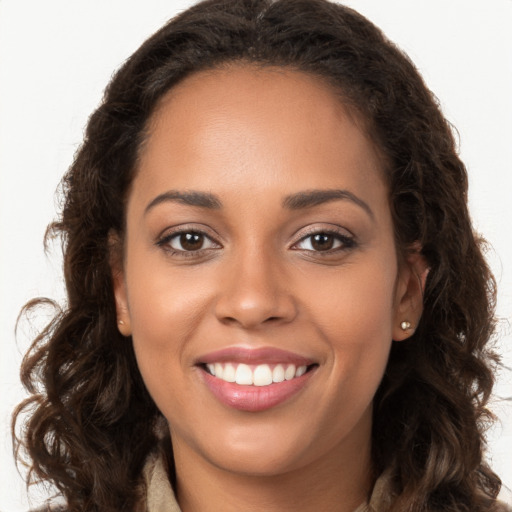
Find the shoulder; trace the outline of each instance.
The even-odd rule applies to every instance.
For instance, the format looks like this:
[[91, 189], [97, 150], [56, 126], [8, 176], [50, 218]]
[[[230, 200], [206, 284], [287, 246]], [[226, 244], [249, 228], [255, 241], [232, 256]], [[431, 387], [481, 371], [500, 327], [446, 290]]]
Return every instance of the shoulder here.
[[512, 512], [512, 492], [509, 488], [502, 484], [501, 490], [498, 496], [498, 504], [497, 509], [496, 507], [497, 512]]
[[68, 510], [66, 506], [61, 504], [46, 504], [38, 508], [30, 510], [29, 512], [67, 512], [67, 509]]

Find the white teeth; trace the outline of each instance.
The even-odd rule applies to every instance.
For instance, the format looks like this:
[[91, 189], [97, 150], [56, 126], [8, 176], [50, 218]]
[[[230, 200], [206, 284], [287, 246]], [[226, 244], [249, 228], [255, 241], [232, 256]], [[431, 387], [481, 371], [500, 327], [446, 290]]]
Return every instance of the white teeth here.
[[265, 386], [273, 383], [272, 372], [269, 366], [265, 364], [259, 365], [255, 368], [253, 375], [253, 382], [255, 386]]
[[307, 369], [307, 366], [301, 366], [297, 368], [295, 376], [298, 377], [299, 377], [305, 374]]
[[224, 368], [223, 377], [222, 377], [224, 381], [231, 382], [235, 382], [236, 380], [236, 374], [235, 367], [231, 364], [228, 363]]
[[280, 364], [274, 368], [272, 375], [272, 381], [276, 383], [277, 383], [281, 382], [285, 380], [285, 374], [284, 367]]
[[295, 376], [296, 369], [295, 365], [291, 364], [289, 365], [288, 365], [285, 371], [285, 378], [286, 380], [290, 380], [294, 378]]
[[239, 364], [236, 370], [235, 379], [236, 383], [240, 385], [253, 385], [253, 379], [252, 372], [249, 366], [245, 364]]
[[266, 386], [274, 383], [278, 383], [300, 377], [307, 372], [307, 365], [297, 367], [293, 364], [278, 364], [272, 369], [269, 364], [262, 364], [251, 367], [247, 364], [225, 363], [209, 363], [206, 366], [210, 374], [220, 379], [231, 383], [235, 382], [240, 385]]
[[220, 363], [215, 363], [215, 376], [221, 379], [223, 379], [223, 370], [224, 372], [223, 365]]

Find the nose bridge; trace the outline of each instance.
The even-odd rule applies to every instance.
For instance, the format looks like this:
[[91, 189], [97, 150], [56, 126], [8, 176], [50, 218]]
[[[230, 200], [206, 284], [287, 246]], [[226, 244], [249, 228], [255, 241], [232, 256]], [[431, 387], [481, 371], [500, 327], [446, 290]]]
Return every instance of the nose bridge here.
[[289, 288], [286, 282], [286, 277], [278, 258], [271, 251], [266, 250], [256, 243], [252, 243], [234, 252], [230, 261], [226, 266], [216, 307], [216, 315], [220, 321], [236, 323], [246, 328], [254, 328], [267, 322], [289, 322], [296, 316], [296, 306]]

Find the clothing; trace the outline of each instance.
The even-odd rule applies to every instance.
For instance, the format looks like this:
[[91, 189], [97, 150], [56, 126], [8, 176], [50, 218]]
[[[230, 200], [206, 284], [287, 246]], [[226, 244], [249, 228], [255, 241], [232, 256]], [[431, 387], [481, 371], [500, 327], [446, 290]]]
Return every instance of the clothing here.
[[[157, 452], [148, 459], [144, 468], [144, 478], [147, 491], [146, 500], [146, 512], [181, 512], [168, 478], [161, 454]], [[353, 511], [356, 512], [378, 512], [386, 507], [386, 501], [389, 499], [386, 492], [387, 484], [387, 480], [386, 473], [377, 479], [369, 501], [368, 503], [363, 503]], [[502, 503], [502, 512], [512, 512], [512, 507]]]
[[[173, 491], [169, 480], [161, 452], [156, 450], [148, 459], [143, 470], [143, 476], [146, 490], [145, 501], [145, 506], [140, 507], [147, 512], [182, 512]], [[383, 508], [387, 508], [387, 478], [385, 474], [380, 477], [377, 480], [368, 503], [363, 503], [353, 511], [355, 512], [380, 512]], [[499, 512], [512, 512], [512, 495], [508, 489], [502, 488], [499, 498], [503, 498], [498, 507]], [[66, 506], [53, 506], [47, 505], [39, 509], [31, 511], [33, 512], [66, 512]]]
[[[147, 492], [147, 512], [181, 512], [168, 478], [162, 458], [158, 453], [148, 459], [144, 469], [144, 476]], [[382, 504], [385, 498], [384, 491], [386, 478], [382, 477], [377, 480], [369, 503], [363, 503], [353, 512], [378, 512], [378, 503]]]

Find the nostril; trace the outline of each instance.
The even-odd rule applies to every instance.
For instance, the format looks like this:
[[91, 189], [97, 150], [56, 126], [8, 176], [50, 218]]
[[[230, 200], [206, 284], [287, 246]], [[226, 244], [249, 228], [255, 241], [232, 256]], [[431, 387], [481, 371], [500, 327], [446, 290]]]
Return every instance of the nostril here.
[[215, 305], [214, 314], [220, 321], [226, 325], [239, 325], [245, 328], [254, 328], [265, 325], [276, 325], [282, 322], [286, 323], [294, 319], [297, 313], [295, 303], [289, 295], [283, 296], [278, 296], [266, 294], [255, 288], [250, 288], [246, 287], [235, 292], [229, 293], [229, 290], [221, 295]]
[[236, 319], [236, 318], [228, 316], [227, 317], [223, 317], [221, 320], [222, 322], [227, 324], [238, 323]]

